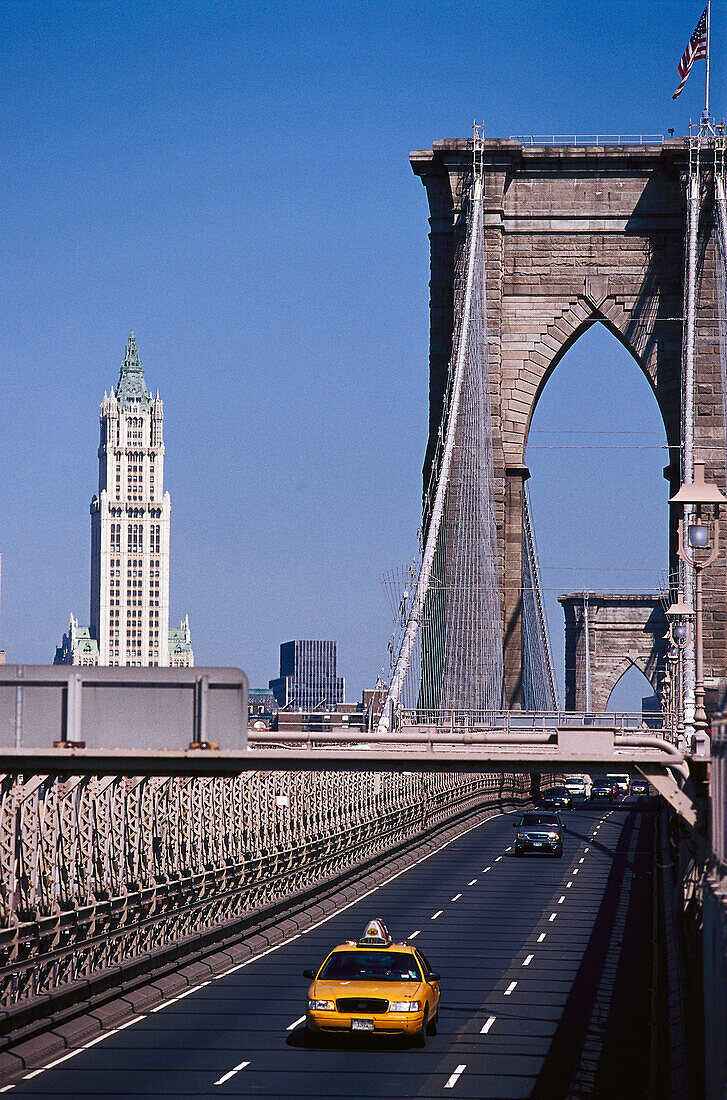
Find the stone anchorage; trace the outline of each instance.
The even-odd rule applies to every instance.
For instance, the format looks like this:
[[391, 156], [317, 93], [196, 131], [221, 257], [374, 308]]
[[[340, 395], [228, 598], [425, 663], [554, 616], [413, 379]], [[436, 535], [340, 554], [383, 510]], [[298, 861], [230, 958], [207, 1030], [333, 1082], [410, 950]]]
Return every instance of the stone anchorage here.
[[[584, 331], [597, 322], [603, 323], [631, 354], [649, 382], [661, 412], [672, 459], [665, 469], [664, 503], [680, 487], [681, 365], [685, 221], [689, 152], [684, 138], [651, 145], [528, 145], [505, 139], [484, 142], [485, 215], [489, 356], [504, 649], [505, 703], [513, 708], [522, 704], [522, 577], [524, 484], [530, 474], [524, 462], [529, 429], [540, 394], [560, 359]], [[440, 421], [452, 340], [454, 259], [464, 226], [464, 211], [472, 159], [471, 140], [445, 140], [410, 154], [412, 168], [426, 188], [430, 211], [431, 272], [430, 323], [430, 421], [424, 475], [426, 485]], [[705, 461], [707, 477], [725, 486], [725, 443], [718, 334], [716, 257], [712, 213], [713, 180], [709, 166], [702, 166], [704, 196], [700, 226], [696, 334], [694, 456]], [[723, 555], [704, 575], [705, 597], [704, 661], [706, 682], [715, 688], [724, 683], [727, 646], [727, 572]], [[668, 555], [670, 572], [676, 569], [676, 530], [671, 516]], [[565, 529], [575, 519], [563, 516]]]

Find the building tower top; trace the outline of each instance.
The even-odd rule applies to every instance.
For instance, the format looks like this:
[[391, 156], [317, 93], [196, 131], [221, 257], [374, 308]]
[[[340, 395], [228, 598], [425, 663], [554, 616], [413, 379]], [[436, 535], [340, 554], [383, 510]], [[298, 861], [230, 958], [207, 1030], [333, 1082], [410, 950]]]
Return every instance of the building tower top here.
[[152, 399], [145, 382], [142, 366], [133, 329], [128, 339], [125, 355], [116, 390], [116, 396], [120, 409], [124, 410], [134, 406], [144, 409], [148, 408]]

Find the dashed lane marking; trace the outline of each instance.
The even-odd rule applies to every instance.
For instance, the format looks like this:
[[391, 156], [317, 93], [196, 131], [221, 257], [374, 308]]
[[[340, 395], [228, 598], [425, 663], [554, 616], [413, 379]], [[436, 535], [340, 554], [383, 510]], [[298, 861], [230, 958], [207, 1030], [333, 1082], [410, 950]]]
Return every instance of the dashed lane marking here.
[[470, 887], [476, 884], [477, 880], [476, 878], [471, 880], [470, 881], [468, 884]]
[[503, 857], [502, 856], [498, 856], [497, 858], [496, 856], [495, 862], [496, 862], [500, 861]]
[[566, 884], [566, 888], [571, 888], [572, 886], [572, 880], [571, 880]]
[[484, 873], [488, 872], [491, 868], [491, 866], [488, 866], [483, 869], [482, 873]]
[[549, 916], [549, 921], [552, 922], [556, 919], [558, 913], [554, 912]]
[[579, 872], [579, 868], [577, 867], [573, 869], [572, 873], [574, 876], [578, 874]]
[[408, 938], [408, 939], [412, 939], [417, 937], [420, 933], [420, 930], [416, 930], [410, 934]]
[[480, 1034], [487, 1034], [496, 1020], [496, 1017], [490, 1016], [480, 1030]]
[[14, 1084], [10, 1084], [0, 1088], [0, 1093], [8, 1092], [9, 1091], [15, 1087], [15, 1085]]
[[250, 1064], [249, 1060], [242, 1062], [222, 1076], [219, 1080], [215, 1081], [213, 1085], [218, 1086], [224, 1084], [239, 1072]]
[[546, 933], [542, 932], [538, 937], [537, 943], [541, 943], [546, 937]]
[[504, 995], [507, 996], [511, 995], [517, 985], [517, 981], [512, 981], [504, 992]]
[[450, 1089], [454, 1087], [457, 1081], [466, 1068], [466, 1064], [460, 1064], [452, 1074], [451, 1074], [444, 1087]]
[[531, 962], [534, 957], [535, 956], [531, 953], [532, 954], [527, 955], [522, 964], [523, 967], [529, 966]]
[[460, 898], [462, 897], [462, 893], [460, 892], [451, 898], [451, 901], [454, 902]]
[[581, 857], [579, 860], [579, 864], [583, 864], [584, 862], [584, 857]]
[[305, 1022], [306, 1017], [303, 1015], [292, 1023], [287, 1026], [286, 1030], [291, 1031], [295, 1030], [301, 1023]]
[[438, 910], [430, 919], [433, 920], [437, 919], [443, 912], [442, 910]]
[[507, 852], [511, 851], [512, 850], [512, 846], [508, 846], [505, 850]]
[[565, 900], [565, 895], [562, 895], [559, 899], [558, 904], [561, 905]]

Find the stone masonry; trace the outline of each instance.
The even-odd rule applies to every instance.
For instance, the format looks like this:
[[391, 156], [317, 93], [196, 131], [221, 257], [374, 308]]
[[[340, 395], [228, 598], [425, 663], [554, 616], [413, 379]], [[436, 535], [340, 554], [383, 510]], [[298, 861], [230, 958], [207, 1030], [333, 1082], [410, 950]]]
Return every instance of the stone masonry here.
[[587, 642], [590, 658], [591, 712], [604, 712], [612, 690], [622, 675], [633, 665], [641, 671], [657, 694], [661, 687], [668, 644], [668, 626], [659, 597], [655, 595], [627, 595], [580, 592], [558, 596], [565, 614], [565, 710], [582, 712], [587, 710], [587, 675], [586, 646]]
[[[531, 418], [546, 382], [564, 354], [587, 328], [600, 321], [625, 345], [650, 383], [659, 406], [672, 456], [681, 454], [681, 363], [686, 182], [690, 157], [685, 139], [676, 139], [660, 145], [598, 146], [528, 146], [514, 140], [485, 141], [485, 217], [490, 378], [502, 603], [506, 704], [517, 708], [522, 702], [522, 520], [526, 446]], [[440, 420], [452, 340], [454, 259], [464, 223], [463, 211], [471, 169], [471, 141], [445, 140], [410, 155], [412, 168], [426, 186], [431, 218], [430, 426], [424, 473], [426, 484]], [[717, 323], [715, 258], [711, 206], [712, 181], [708, 162], [702, 175], [705, 196], [700, 233], [695, 380], [695, 458], [705, 460], [707, 475], [725, 489], [725, 447]], [[708, 679], [723, 680], [727, 647], [727, 578], [723, 558], [705, 573], [705, 674]], [[680, 461], [674, 457], [665, 471], [665, 497], [680, 487]], [[669, 547], [663, 548], [671, 571], [676, 569], [675, 529], [672, 522]]]

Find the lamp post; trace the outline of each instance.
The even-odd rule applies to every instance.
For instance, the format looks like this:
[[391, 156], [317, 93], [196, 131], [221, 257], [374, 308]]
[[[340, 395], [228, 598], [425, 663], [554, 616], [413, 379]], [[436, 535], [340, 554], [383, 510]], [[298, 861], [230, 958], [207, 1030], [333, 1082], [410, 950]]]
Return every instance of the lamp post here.
[[669, 660], [675, 659], [677, 667], [676, 683], [673, 681], [674, 708], [676, 712], [676, 723], [677, 747], [683, 750], [685, 741], [684, 704], [684, 652], [690, 636], [690, 622], [694, 616], [694, 610], [684, 603], [680, 593], [677, 600], [665, 610], [665, 615], [669, 624], [669, 637], [673, 648], [674, 658], [669, 654]]
[[702, 571], [714, 562], [719, 552], [719, 507], [727, 500], [716, 485], [704, 481], [704, 461], [694, 461], [694, 482], [684, 484], [670, 500], [671, 504], [682, 506], [688, 518], [683, 515], [679, 518], [678, 550], [679, 558], [695, 571], [695, 702], [694, 725], [697, 753], [707, 753], [707, 719], [704, 703], [702, 577]]

